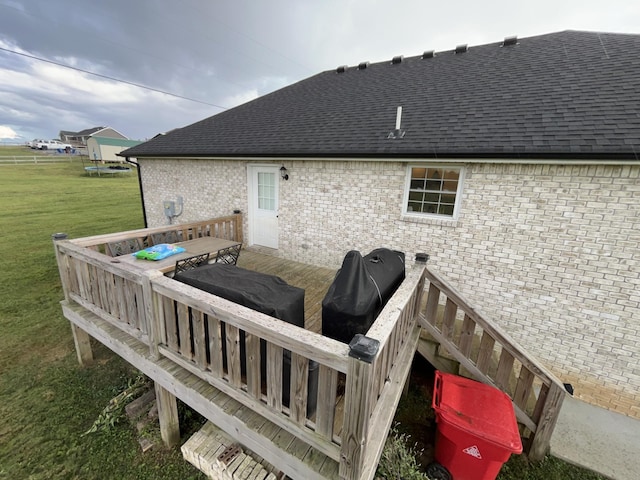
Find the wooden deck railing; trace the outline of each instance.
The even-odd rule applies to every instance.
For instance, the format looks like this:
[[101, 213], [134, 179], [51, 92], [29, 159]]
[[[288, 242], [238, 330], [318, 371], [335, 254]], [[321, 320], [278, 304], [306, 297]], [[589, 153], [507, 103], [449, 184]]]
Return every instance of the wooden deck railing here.
[[163, 226], [88, 237], [73, 240], [74, 244], [109, 254], [108, 244], [127, 241], [136, 238], [144, 248], [154, 244], [152, 237], [156, 234], [163, 234], [174, 232], [179, 242], [207, 236], [243, 242], [243, 226], [241, 213], [232, 215], [203, 221], [181, 224]]
[[152, 235], [160, 233], [175, 232], [181, 240], [188, 240], [205, 236], [213, 236], [242, 242], [242, 215], [231, 216], [186, 224], [165, 226], [76, 239], [66, 242], [58, 242], [56, 251], [61, 279], [66, 299], [74, 301], [146, 344], [149, 342], [149, 313], [144, 310], [150, 308], [150, 299], [144, 297], [143, 290], [148, 285], [143, 276], [122, 264], [112, 263], [101, 254], [110, 254], [108, 245], [120, 242], [127, 242], [134, 239], [139, 241], [140, 247], [152, 245]]
[[[419, 333], [415, 313], [420, 302], [424, 283], [424, 264], [412, 270], [405, 281], [379, 316], [367, 336], [376, 346], [369, 361], [354, 357], [345, 344], [272, 318], [160, 275], [151, 278], [156, 318], [161, 319], [159, 354], [167, 357], [340, 463], [340, 477], [346, 479], [369, 479], [373, 477], [398, 401], [410, 368]], [[311, 399], [308, 387], [311, 361], [317, 364], [317, 396]], [[285, 363], [284, 374], [290, 376], [289, 406], [283, 400], [283, 358]], [[261, 361], [261, 343], [266, 349], [266, 366]], [[344, 382], [344, 400], [338, 393], [340, 381]], [[242, 348], [246, 362], [243, 372], [240, 352]], [[311, 404], [316, 404], [314, 411], [307, 408]]]
[[[179, 231], [183, 240], [210, 234], [242, 242], [241, 217], [234, 216], [186, 225], [170, 226], [54, 242], [66, 301], [72, 301], [147, 345], [150, 359], [165, 358], [202, 379], [339, 463], [340, 479], [369, 480], [373, 477], [396, 406], [408, 374], [419, 335], [417, 317], [424, 287], [426, 267], [418, 262], [369, 330], [367, 339], [373, 346], [366, 359], [350, 350], [348, 345], [262, 314], [174, 280], [157, 271], [144, 271], [128, 268], [126, 263], [113, 263], [106, 247], [109, 243], [151, 238], [151, 234], [166, 231]], [[310, 398], [309, 375], [317, 368], [317, 394]], [[290, 384], [288, 403], [283, 388], [287, 375]], [[81, 358], [77, 335], [74, 329], [74, 338]]]
[[123, 264], [110, 262], [109, 257], [90, 248], [82, 247], [68, 241], [56, 243], [59, 269], [66, 300], [72, 300], [145, 344], [149, 345], [149, 317], [145, 311], [144, 278], [140, 273], [126, 268]]
[[505, 392], [511, 397], [524, 441], [523, 446], [531, 460], [542, 459], [548, 450], [549, 443], [565, 394], [563, 384], [530, 356], [510, 337], [465, 300], [445, 279], [427, 268], [428, 294], [420, 313], [420, 322], [423, 328], [466, 370], [465, 374], [485, 383], [493, 385]]
[[[157, 319], [161, 322], [158, 329], [160, 334], [159, 353], [208, 382], [335, 460], [340, 456], [340, 436], [333, 433], [333, 428], [317, 429], [311, 413], [316, 413], [317, 417], [325, 419], [336, 417], [337, 384], [319, 381], [317, 399], [308, 397], [309, 362], [317, 362], [321, 377], [337, 378], [338, 373], [347, 373], [348, 347], [344, 344], [241, 306], [163, 276], [158, 276], [151, 280]], [[283, 393], [283, 372], [290, 377], [290, 392]], [[308, 410], [307, 405], [315, 403], [320, 398], [314, 412]], [[261, 344], [266, 354], [262, 359]], [[244, 360], [240, 357], [243, 350]]]

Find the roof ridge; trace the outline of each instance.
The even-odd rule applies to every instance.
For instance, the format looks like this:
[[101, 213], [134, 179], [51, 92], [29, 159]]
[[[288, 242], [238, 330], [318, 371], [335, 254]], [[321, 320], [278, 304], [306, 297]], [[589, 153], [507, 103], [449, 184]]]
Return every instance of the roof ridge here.
[[[443, 50], [426, 50], [421, 54], [407, 56], [401, 55], [404, 61], [412, 61], [418, 59], [424, 59], [426, 53], [430, 53], [429, 58], [444, 55], [455, 54], [457, 49], [464, 45], [468, 48], [464, 52], [488, 47], [503, 46], [504, 40], [512, 36], [506, 36], [503, 40], [479, 44], [478, 45], [460, 44], [451, 49]], [[530, 41], [536, 39], [540, 39], [572, 33], [587, 34], [595, 36], [600, 35], [639, 36], [639, 34], [620, 33], [614, 32], [599, 31], [579, 30], [567, 29], [565, 30], [528, 36], [526, 37], [518, 37], [514, 35], [519, 43], [523, 41]], [[368, 61], [360, 62], [352, 66], [347, 64], [336, 67], [342, 70], [340, 73], [353, 69], [356, 70], [365, 70], [368, 68], [392, 64], [395, 56], [391, 59], [372, 62]], [[322, 73], [335, 72], [336, 68], [330, 70], [326, 70]], [[360, 68], [358, 67], [366, 63], [366, 68]]]

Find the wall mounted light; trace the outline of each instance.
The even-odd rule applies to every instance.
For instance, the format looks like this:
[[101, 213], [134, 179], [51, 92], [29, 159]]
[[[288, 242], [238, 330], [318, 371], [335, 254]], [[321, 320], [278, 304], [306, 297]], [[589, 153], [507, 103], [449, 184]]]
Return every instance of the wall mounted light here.
[[281, 177], [283, 180], [288, 180], [289, 178], [288, 171], [284, 165], [280, 167], [280, 171]]

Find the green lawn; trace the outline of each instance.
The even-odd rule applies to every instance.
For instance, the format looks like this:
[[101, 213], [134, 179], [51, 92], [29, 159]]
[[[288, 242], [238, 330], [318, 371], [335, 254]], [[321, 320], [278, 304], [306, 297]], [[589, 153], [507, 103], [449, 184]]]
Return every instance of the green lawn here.
[[[0, 467], [0, 479], [204, 479], [203, 475], [182, 459], [179, 449], [168, 450], [160, 447], [145, 454], [141, 453], [131, 426], [123, 422], [110, 430], [82, 436], [89, 429], [109, 400], [124, 389], [135, 374], [127, 364], [97, 343], [94, 349], [96, 361], [92, 367], [82, 368], [77, 363], [68, 321], [62, 315], [59, 301], [63, 299], [51, 239], [52, 233], [63, 232], [75, 237], [140, 228], [143, 223], [136, 175], [99, 177], [85, 175], [80, 159], [70, 163], [35, 165], [0, 165], [0, 197], [4, 212], [0, 219], [0, 250], [2, 254], [2, 274], [0, 278]], [[499, 478], [503, 480], [571, 479], [594, 480], [599, 477], [569, 466], [552, 458], [533, 467], [514, 456]], [[31, 151], [23, 147], [0, 147], [0, 156], [21, 153], [5, 153], [12, 149]], [[406, 402], [415, 410], [416, 398], [410, 395], [400, 411], [407, 412]], [[411, 413], [404, 425], [416, 422], [422, 415]], [[423, 410], [431, 408], [425, 403]]]
[[[96, 344], [96, 365], [80, 369], [76, 359], [69, 323], [62, 315], [59, 302], [63, 298], [50, 235], [59, 231], [75, 237], [144, 227], [136, 175], [99, 177], [85, 175], [81, 161], [71, 163], [40, 165], [0, 165], [0, 199], [4, 208], [0, 221], [0, 250], [2, 254], [2, 272], [0, 289], [0, 479], [49, 479], [53, 478], [86, 479], [174, 479], [205, 478], [183, 459], [178, 449], [169, 450], [161, 449], [142, 455], [132, 428], [126, 422], [109, 431], [83, 436], [112, 397], [121, 391], [134, 375], [129, 366], [103, 347]], [[1, 147], [0, 155], [7, 154], [8, 147]]]

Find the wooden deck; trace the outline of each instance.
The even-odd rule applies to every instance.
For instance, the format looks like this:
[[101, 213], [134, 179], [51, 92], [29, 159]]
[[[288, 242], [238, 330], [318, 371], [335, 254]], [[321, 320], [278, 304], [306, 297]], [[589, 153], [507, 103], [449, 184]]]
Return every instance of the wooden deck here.
[[177, 399], [195, 409], [230, 437], [293, 479], [317, 479], [372, 480], [415, 352], [419, 334], [416, 315], [423, 292], [425, 267], [422, 263], [407, 272], [407, 276], [369, 330], [364, 350], [321, 335], [321, 302], [336, 272], [268, 256], [246, 249], [241, 252], [239, 266], [280, 277], [290, 284], [305, 290], [305, 329], [287, 323], [178, 281], [158, 270], [138, 268], [111, 255], [133, 245], [151, 246], [158, 234], [175, 236], [183, 241], [212, 237], [242, 242], [242, 216], [237, 215], [188, 224], [175, 225], [68, 240], [57, 235], [54, 244], [64, 293], [63, 314], [70, 320], [79, 361], [83, 364], [92, 361], [90, 336], [103, 343], [154, 381], [162, 439], [169, 446], [178, 442]]
[[[276, 276], [305, 291], [305, 328], [300, 328], [177, 281], [158, 270], [137, 268], [108, 254], [132, 244], [151, 245], [154, 234], [173, 234], [185, 241], [209, 236], [242, 243], [242, 217], [236, 215], [189, 224], [175, 225], [69, 240], [56, 237], [54, 243], [64, 293], [63, 314], [70, 320], [79, 363], [92, 362], [90, 336], [98, 340], [154, 380], [161, 434], [166, 445], [175, 445], [179, 439], [177, 398], [193, 408], [232, 439], [293, 479], [372, 480], [417, 348], [421, 326], [474, 377], [503, 389], [512, 397], [524, 433], [529, 436], [525, 449], [536, 459], [544, 454], [562, 401], [562, 384], [522, 351], [509, 337], [465, 301], [451, 285], [426, 267], [426, 256], [420, 256], [367, 333], [360, 349], [321, 335], [321, 303], [337, 272], [262, 254], [249, 248], [241, 252], [238, 266]], [[317, 388], [311, 388], [312, 365], [317, 371]], [[492, 358], [498, 358], [494, 372]]]

